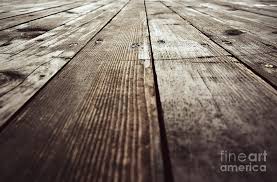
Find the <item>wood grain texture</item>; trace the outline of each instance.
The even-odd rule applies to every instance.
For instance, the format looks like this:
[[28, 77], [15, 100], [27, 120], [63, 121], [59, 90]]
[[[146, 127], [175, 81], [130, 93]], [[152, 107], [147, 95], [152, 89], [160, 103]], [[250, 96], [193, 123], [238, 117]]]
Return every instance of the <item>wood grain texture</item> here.
[[[34, 45], [29, 48], [31, 49], [26, 49], [18, 54], [8, 58], [4, 57], [1, 61], [0, 66], [1, 78], [2, 82], [0, 90], [1, 95], [0, 100], [1, 107], [0, 108], [0, 125], [2, 125], [25, 103], [53, 76], [71, 59], [79, 50], [83, 48], [98, 31], [115, 16], [126, 3], [125, 1], [120, 1], [99, 9], [92, 14], [87, 15], [86, 19], [82, 17], [84, 19], [79, 19], [79, 23], [76, 28], [69, 25], [70, 30], [66, 29], [63, 34], [41, 43], [41, 45]], [[71, 53], [66, 57], [60, 55], [66, 52]], [[102, 11], [110, 8], [114, 8], [110, 11]], [[89, 18], [94, 17], [94, 20]], [[71, 25], [75, 22], [70, 22]]]
[[151, 36], [152, 46], [154, 50], [153, 55], [155, 59], [178, 59], [196, 57], [206, 57], [228, 55], [228, 53], [218, 46], [207, 37], [200, 32], [198, 30], [169, 9], [159, 2], [148, 3], [147, 9], [149, 9], [148, 15], [149, 19], [149, 27], [151, 32]]
[[[276, 123], [277, 115], [277, 93], [275, 89], [233, 57], [227, 56], [199, 57], [195, 55], [185, 59], [160, 59], [165, 52], [175, 52], [165, 46], [163, 51], [154, 45], [153, 47], [155, 70], [165, 125], [168, 142], [169, 155], [171, 160], [173, 174], [175, 181], [187, 181], [196, 182], [211, 181], [215, 182], [228, 181], [248, 182], [249, 181], [264, 181], [273, 182], [277, 168], [277, 161], [276, 159], [277, 149], [275, 145], [277, 138], [276, 131], [277, 127]], [[247, 153], [269, 151], [270, 161], [267, 162], [268, 168], [267, 173], [225, 173], [220, 171], [220, 153], [222, 150]], [[160, 39], [160, 36], [154, 32], [156, 27], [168, 26], [168, 24], [161, 24], [163, 18], [172, 17], [171, 13], [167, 13], [156, 18], [161, 20], [150, 21], [156, 15], [150, 13], [162, 9], [157, 2], [147, 2], [146, 5], [149, 17], [151, 44], [155, 39]], [[183, 31], [173, 31], [171, 37], [182, 37], [187, 29], [184, 26]], [[269, 62], [269, 57], [262, 59], [257, 58], [256, 61], [265, 62]], [[186, 45], [181, 39], [175, 42], [175, 45]], [[197, 19], [206, 24], [210, 23], [207, 19]], [[188, 18], [195, 18], [195, 14], [191, 14]], [[216, 29], [217, 24], [209, 24]], [[182, 9], [183, 14], [189, 12]], [[202, 29], [210, 29], [206, 25]], [[252, 59], [254, 55], [245, 59]], [[250, 63], [256, 65], [254, 61]], [[172, 23], [170, 26], [175, 27]], [[189, 34], [186, 38], [190, 38]]]
[[[0, 177], [1, 181], [87, 181], [160, 181], [156, 169], [161, 161], [157, 144], [159, 137], [156, 114], [154, 92], [153, 88], [151, 67], [139, 61], [95, 60], [91, 57], [82, 57], [74, 61], [47, 85], [34, 99], [35, 101], [26, 106], [33, 109], [23, 110], [1, 135], [0, 139], [1, 149], [1, 173]], [[13, 160], [7, 158], [12, 153], [17, 156]], [[20, 171], [15, 170], [19, 165], [23, 167]]]
[[225, 24], [249, 33], [253, 34], [261, 39], [264, 39], [269, 42], [273, 45], [276, 46], [277, 38], [276, 34], [273, 33], [277, 30], [277, 19], [275, 18], [268, 17], [264, 18], [263, 16], [250, 13], [242, 11], [234, 10], [222, 7], [223, 6], [217, 6], [213, 4], [207, 4], [209, 3], [202, 4], [200, 2], [198, 6], [189, 6], [192, 8], [196, 10], [205, 14], [207, 14], [219, 20]]
[[[48, 181], [66, 182], [75, 181], [104, 181], [136, 182], [153, 181], [159, 182], [163, 180], [163, 169], [160, 151], [159, 129], [157, 115], [155, 91], [153, 80], [152, 66], [149, 59], [144, 59], [148, 49], [146, 18], [143, 1], [131, 1], [110, 23], [77, 54], [62, 71], [49, 82], [26, 106], [26, 110], [21, 110], [0, 135], [0, 156], [1, 160], [0, 171], [0, 181]], [[12, 159], [7, 158], [12, 152], [16, 156]], [[21, 165], [22, 170], [15, 170]], [[111, 34], [112, 29], [117, 36]]]
[[[155, 61], [155, 65], [159, 88], [160, 96], [164, 113], [164, 117], [173, 172], [176, 181], [214, 181], [236, 181], [240, 182], [257, 181], [274, 181], [275, 174], [277, 171], [276, 159], [277, 149], [275, 145], [277, 138], [276, 131], [277, 107], [277, 92], [273, 88], [243, 66], [243, 65], [233, 58], [227, 57], [221, 57], [219, 58], [205, 58], [177, 60], [171, 60]], [[242, 175], [238, 173], [225, 173], [220, 171], [220, 153], [222, 150], [248, 153], [268, 151], [270, 159], [266, 162], [268, 169], [267, 173], [247, 173]]]
[[[42, 18], [22, 24], [9, 29], [4, 30], [0, 32], [1, 41], [0, 46], [0, 52], [7, 53], [7, 52], [15, 54], [19, 51], [27, 48], [25, 45], [31, 44], [31, 42], [36, 43], [42, 43], [45, 39], [50, 40], [53, 36], [57, 34], [54, 29], [60, 27], [59, 29], [61, 32], [61, 26], [67, 25], [71, 22], [75, 22], [75, 26], [77, 24], [76, 19], [79, 20], [83, 17], [104, 6], [110, 3], [110, 0], [103, 0], [101, 1], [94, 2], [87, 4], [84, 3], [84, 5], [64, 12], [62, 12]], [[21, 49], [14, 49], [20, 45]], [[46, 36], [50, 34], [52, 36]], [[48, 32], [52, 30], [52, 32]]]
[[47, 1], [36, 1], [36, 3], [35, 3], [32, 1], [28, 2], [25, 0], [24, 3], [23, 3], [19, 1], [18, 2], [14, 1], [10, 1], [5, 3], [1, 1], [1, 8], [0, 15], [0, 19], [4, 19], [12, 17], [14, 17], [26, 14], [31, 14], [31, 13], [40, 11], [53, 8], [55, 7], [59, 7], [67, 4], [71, 4], [77, 1], [67, 1], [65, 2], [61, 1], [59, 2], [51, 0]]
[[215, 0], [217, 1], [213, 1], [213, 3], [218, 3], [216, 4], [222, 5], [228, 7], [232, 9], [237, 9], [261, 15], [265, 15], [265, 16], [277, 18], [276, 5], [276, 1], [267, 1], [269, 2], [263, 1], [262, 2], [260, 1], [252, 0], [243, 2], [237, 1]]
[[[276, 75], [272, 72], [268, 72], [263, 69], [254, 70], [257, 67], [260, 65], [253, 66], [253, 64], [249, 64], [250, 60], [245, 61], [248, 55], [261, 55], [276, 52], [277, 48], [269, 42], [247, 32], [227, 25], [223, 22], [218, 19], [202, 13], [193, 9], [184, 7], [177, 3], [167, 1], [164, 2], [167, 6], [186, 20], [190, 22], [191, 24], [208, 37], [213, 41], [240, 60], [245, 64], [250, 67], [253, 71], [261, 76], [265, 79], [276, 88], [277, 84], [274, 78]], [[263, 64], [267, 64], [265, 61]]]
[[[276, 14], [277, 2], [268, 0], [130, 0], [60, 0], [2, 0], [0, 10], [0, 182], [114, 182], [243, 182], [275, 182], [277, 170], [277, 123], [277, 79]], [[267, 152], [267, 173], [229, 173], [220, 171], [221, 150], [239, 153]]]
[[50, 9], [43, 10], [39, 12], [34, 12], [30, 14], [20, 15], [22, 16], [16, 17], [11, 17], [4, 19], [0, 20], [0, 30], [2, 30], [10, 28], [20, 24], [24, 23], [41, 18], [61, 12], [75, 8], [82, 5], [85, 2], [77, 2], [66, 5], [57, 7], [54, 7]]

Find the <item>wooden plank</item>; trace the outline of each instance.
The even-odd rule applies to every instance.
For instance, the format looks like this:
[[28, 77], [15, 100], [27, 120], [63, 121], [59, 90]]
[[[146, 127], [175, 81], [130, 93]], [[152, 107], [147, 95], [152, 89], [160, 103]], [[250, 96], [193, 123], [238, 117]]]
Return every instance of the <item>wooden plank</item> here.
[[[155, 65], [166, 130], [167, 134], [169, 150], [175, 181], [205, 181], [220, 182], [223, 180], [230, 180], [239, 182], [254, 181], [258, 181], [274, 179], [277, 171], [277, 162], [275, 158], [277, 151], [275, 145], [277, 136], [276, 132], [277, 128], [276, 122], [277, 116], [277, 91], [246, 68], [234, 58], [228, 57], [215, 57], [213, 58], [196, 58], [180, 60], [156, 60]], [[221, 172], [220, 167], [223, 163], [220, 162], [220, 153], [222, 150], [237, 153], [241, 152], [246, 153], [262, 152], [267, 151], [269, 160], [266, 161], [267, 169], [267, 173], [254, 173], [248, 172], [245, 176], [235, 172]]]
[[66, 5], [59, 7], [52, 8], [48, 10], [43, 10], [39, 12], [35, 12], [30, 14], [22, 15], [18, 17], [12, 17], [0, 20], [0, 30], [8, 29], [9, 28], [31, 21], [41, 18], [61, 12], [75, 8], [84, 4], [84, 2], [77, 2], [72, 4]]
[[[15, 54], [15, 52], [13, 52], [13, 48], [29, 41], [30, 40], [35, 38], [47, 32], [72, 21], [76, 20], [78, 17], [83, 16], [94, 11], [95, 10], [105, 5], [111, 1], [109, 0], [103, 0], [101, 1], [94, 2], [86, 5], [75, 8], [68, 11], [63, 12], [45, 17], [40, 19], [25, 23], [12, 28], [0, 31], [0, 38], [1, 36], [0, 45], [0, 52], [7, 52]], [[54, 36], [52, 33], [51, 37], [48, 37], [47, 40]], [[43, 41], [40, 38], [36, 40]]]
[[[153, 46], [155, 73], [157, 76], [157, 82], [163, 115], [169, 150], [169, 155], [171, 162], [174, 181], [213, 182], [220, 182], [225, 180], [242, 182], [251, 181], [261, 181], [265, 179], [269, 181], [274, 178], [277, 171], [277, 161], [274, 157], [277, 153], [277, 149], [274, 145], [277, 137], [277, 126], [276, 122], [277, 116], [277, 91], [236, 59], [230, 56], [197, 57], [197, 56], [184, 59], [161, 59], [164, 52], [175, 52], [169, 47], [165, 46], [162, 52], [158, 46]], [[244, 175], [235, 172], [231, 173], [225, 173], [220, 171], [220, 152], [224, 150], [231, 152], [239, 152], [250, 153], [267, 151], [272, 161], [267, 161], [268, 169], [267, 173], [248, 173]], [[159, 20], [151, 21], [156, 15], [150, 12], [158, 11], [164, 8], [159, 2], [151, 3], [147, 2], [146, 6], [149, 23], [151, 42], [161, 37], [155, 33], [156, 29], [161, 29], [165, 26], [171, 26], [175, 28], [175, 24], [161, 24], [163, 18], [171, 17], [174, 15], [166, 13]], [[171, 37], [182, 37], [185, 32], [192, 32], [184, 25], [182, 31], [171, 32]], [[176, 46], [180, 44], [184, 45], [182, 39], [175, 41]], [[186, 37], [190, 38], [190, 34]]]
[[174, 2], [181, 4], [187, 7], [195, 9], [202, 10], [208, 13], [208, 9], [210, 10], [219, 12], [223, 14], [232, 16], [235, 18], [251, 21], [252, 22], [261, 23], [264, 25], [274, 28], [276, 28], [276, 17], [271, 17], [246, 11], [235, 8], [236, 7], [231, 8], [220, 3], [219, 4], [217, 3], [221, 1], [215, 0], [217, 1], [211, 0], [206, 1], [200, 0], [191, 1], [183, 0], [174, 0]]
[[37, 3], [32, 2], [28, 3], [24, 1], [24, 3], [23, 4], [18, 2], [16, 4], [14, 1], [10, 1], [13, 2], [7, 6], [2, 5], [1, 7], [2, 13], [0, 13], [0, 20], [3, 19], [11, 17], [13, 17], [25, 14], [36, 12], [43, 10], [50, 9], [55, 7], [59, 7], [65, 5], [75, 3], [66, 1], [62, 2], [63, 1], [56, 2], [58, 1], [42, 2], [43, 3], [35, 2]]
[[[223, 10], [225, 9], [221, 6], [217, 6], [208, 4], [204, 4], [202, 5], [206, 8], [200, 7], [189, 7], [200, 12], [211, 16], [223, 22], [227, 25], [253, 34], [261, 39], [265, 39], [267, 41], [271, 44], [276, 46], [277, 38], [276, 34], [277, 28], [277, 18], [267, 21], [270, 18], [265, 19], [261, 19], [260, 15], [254, 16], [252, 15], [254, 14], [249, 14], [249, 15], [244, 12], [243, 11], [239, 13], [239, 11]], [[249, 19], [247, 16], [247, 15], [253, 18]]]
[[152, 46], [155, 51], [153, 55], [155, 59], [178, 59], [196, 57], [208, 57], [215, 56], [230, 55], [220, 47], [213, 42], [207, 37], [176, 14], [172, 13], [172, 11], [160, 3], [155, 2], [153, 3], [148, 3], [149, 11], [149, 25], [152, 37], [151, 36]]
[[247, 12], [240, 10], [231, 9], [224, 6], [216, 5], [217, 4], [207, 3], [203, 4], [199, 3], [201, 7], [203, 7], [204, 10], [206, 6], [208, 9], [213, 9], [219, 12], [227, 14], [235, 18], [246, 20], [253, 22], [259, 23], [264, 25], [265, 26], [275, 28], [277, 27], [277, 22], [276, 18], [257, 14], [251, 12]]
[[266, 3], [265, 1], [261, 2], [239, 2], [235, 2], [223, 0], [217, 1], [219, 0], [216, 0], [212, 2], [214, 3], [228, 7], [231, 9], [237, 9], [253, 13], [267, 16], [277, 18], [276, 8], [276, 3], [273, 1]]
[[[54, 181], [82, 181], [86, 182], [97, 181], [139, 182], [148, 181], [162, 182], [163, 168], [161, 162], [159, 130], [152, 67], [150, 60], [141, 59], [145, 53], [138, 53], [142, 46], [150, 46], [147, 42], [147, 31], [145, 11], [143, 1], [132, 1], [82, 50], [72, 60], [60, 73], [56, 76], [26, 105], [0, 134], [0, 145], [4, 148], [0, 152], [0, 181]], [[103, 38], [100, 43], [94, 44], [99, 38]], [[16, 155], [12, 160], [6, 156]], [[103, 55], [103, 51], [108, 51], [108, 55]], [[20, 171], [16, 170], [18, 166], [22, 167]], [[142, 40], [142, 45], [138, 45]]]
[[[182, 17], [188, 21], [195, 27], [207, 36], [213, 41], [222, 47], [252, 69], [256, 73], [260, 75], [276, 88], [277, 84], [274, 78], [275, 76], [273, 72], [268, 72], [263, 69], [254, 70], [260, 66], [258, 65], [254, 67], [253, 64], [248, 64], [252, 60], [245, 61], [248, 55], [259, 55], [276, 52], [277, 48], [266, 41], [244, 31], [227, 25], [223, 22], [217, 19], [204, 14], [190, 8], [183, 7], [179, 4], [172, 2], [163, 2], [171, 9], [177, 13]], [[265, 61], [263, 64], [267, 64]]]
[[275, 53], [261, 54], [255, 55], [251, 55], [241, 56], [240, 59], [244, 61], [242, 62], [247, 62], [247, 65], [251, 65], [252, 68], [254, 68], [254, 70], [259, 70], [259, 72], [263, 72], [265, 76], [267, 73], [267, 78], [270, 78], [272, 82], [277, 83], [277, 61], [276, 63], [277, 57], [277, 52], [273, 52]]
[[[0, 94], [1, 95], [0, 100], [1, 105], [0, 110], [0, 125], [2, 125], [25, 103], [58, 71], [70, 60], [68, 58], [59, 56], [61, 54], [67, 52], [71, 53], [70, 57], [74, 56], [71, 49], [75, 50], [75, 54], [86, 45], [89, 40], [93, 37], [115, 16], [126, 3], [125, 1], [118, 1], [109, 6], [98, 9], [93, 13], [97, 16], [92, 19], [88, 16], [89, 19], [84, 26], [79, 27], [73, 31], [75, 33], [70, 32], [58, 38], [67, 39], [66, 42], [61, 41], [55, 46], [38, 47], [41, 45], [33, 45], [41, 51], [38, 53], [45, 53], [42, 55], [38, 56], [34, 54], [27, 54], [24, 52], [10, 58], [5, 58], [1, 60], [1, 76], [6, 82], [1, 85]], [[56, 41], [61, 39], [56, 39], [55, 41], [51, 40], [47, 43], [50, 45], [56, 43]], [[77, 41], [78, 45], [67, 43], [71, 41], [73, 42]], [[14, 74], [10, 75], [10, 72], [15, 73], [20, 76], [13, 77]], [[75, 46], [73, 49], [71, 45]], [[66, 45], [64, 46], [58, 46], [60, 45]], [[32, 49], [28, 51], [34, 51]], [[108, 11], [103, 11], [104, 10], [110, 10]]]

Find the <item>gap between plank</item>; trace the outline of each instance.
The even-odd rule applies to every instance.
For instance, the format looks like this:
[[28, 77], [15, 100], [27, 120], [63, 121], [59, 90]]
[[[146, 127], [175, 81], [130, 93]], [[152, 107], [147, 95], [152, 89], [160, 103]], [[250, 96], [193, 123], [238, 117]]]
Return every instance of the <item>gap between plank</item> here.
[[[242, 61], [241, 60], [240, 58], [232, 53], [228, 50], [223, 47], [219, 44], [213, 40], [204, 32], [203, 32], [195, 26], [194, 26], [192, 22], [184, 18], [177, 12], [175, 10], [168, 6], [162, 1], [160, 1], [160, 2], [174, 13], [176, 14], [184, 20], [190, 23], [191, 25], [213, 42], [220, 47], [230, 54], [231, 56], [235, 58], [248, 69], [263, 80], [268, 84], [274, 88], [276, 90], [277, 90], [277, 86], [276, 86], [273, 84], [266, 78], [260, 74], [254, 69]], [[197, 11], [202, 14], [204, 13]]]
[[[2, 29], [0, 27], [0, 31], [1, 31], [15, 27], [19, 25], [20, 25], [34, 21], [40, 19], [53, 15], [67, 11], [73, 9], [81, 7], [90, 3], [86, 3], [82, 5], [78, 5], [74, 7], [64, 10], [60, 11], [55, 13], [49, 14], [48, 15], [37, 18], [35, 18], [31, 20], [24, 22], [14, 25], [10, 26], [7, 27]], [[54, 8], [49, 8], [51, 9], [58, 8], [56, 7], [52, 7]], [[72, 5], [70, 4], [65, 4], [68, 5]], [[74, 3], [73, 3], [71, 4], [76, 4]], [[40, 11], [45, 11], [43, 10], [42, 10]], [[58, 7], [60, 7], [59, 5]]]
[[172, 165], [171, 163], [169, 151], [167, 138], [166, 133], [165, 124], [164, 119], [162, 106], [160, 96], [156, 71], [155, 66], [153, 53], [151, 39], [151, 35], [149, 25], [148, 15], [147, 11], [146, 4], [145, 0], [144, 0], [144, 4], [146, 16], [147, 29], [149, 36], [148, 36], [150, 47], [150, 57], [152, 65], [153, 74], [154, 84], [155, 93], [156, 97], [156, 101], [158, 118], [160, 132], [161, 148], [163, 162], [164, 172], [164, 181], [167, 182], [173, 182], [174, 180], [172, 169]]
[[60, 7], [66, 5], [68, 5], [76, 3], [77, 2], [71, 2], [73, 3], [69, 3], [56, 6], [50, 7], [43, 9], [34, 11], [21, 14], [9, 16], [10, 17], [0, 18], [0, 20], [3, 20], [9, 18], [20, 16], [29, 14], [42, 11], [46, 10]]
[[[67, 62], [51, 77], [42, 87], [38, 89], [36, 93], [21, 106], [17, 111], [13, 113], [11, 117], [7, 119], [7, 121], [3, 123], [0, 127], [0, 133], [10, 124], [13, 119], [28, 103], [32, 101], [32, 100], [39, 92], [41, 90], [59, 73], [74, 57], [76, 57], [77, 54], [86, 47], [89, 42], [94, 38], [110, 23], [122, 10], [123, 9], [128, 5], [131, 0], [129, 0], [126, 4], [122, 6], [118, 12], [114, 15], [110, 19], [100, 30], [96, 32], [94, 36], [92, 36], [86, 44], [78, 50], [74, 56]], [[21, 85], [23, 83], [22, 81]], [[20, 84], [17, 86], [18, 87]]]

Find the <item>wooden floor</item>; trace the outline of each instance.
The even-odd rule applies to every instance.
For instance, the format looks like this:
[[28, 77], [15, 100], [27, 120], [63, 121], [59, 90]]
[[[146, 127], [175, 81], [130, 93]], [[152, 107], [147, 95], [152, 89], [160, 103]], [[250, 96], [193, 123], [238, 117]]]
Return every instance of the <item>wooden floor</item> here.
[[[246, 182], [277, 182], [277, 175], [277, 1], [273, 0], [89, 0], [1, 0], [0, 5], [0, 182], [123, 182]], [[252, 153], [267, 151], [266, 172], [220, 172], [220, 151]]]

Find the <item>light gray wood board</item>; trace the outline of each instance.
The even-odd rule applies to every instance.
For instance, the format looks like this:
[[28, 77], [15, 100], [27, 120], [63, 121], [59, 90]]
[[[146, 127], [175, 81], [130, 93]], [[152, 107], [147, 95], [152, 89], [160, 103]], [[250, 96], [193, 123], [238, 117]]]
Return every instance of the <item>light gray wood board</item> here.
[[266, 2], [239, 2], [225, 1], [221, 1], [215, 0], [217, 1], [213, 1], [213, 3], [228, 7], [231, 9], [237, 9], [253, 13], [267, 16], [277, 18], [276, 6], [276, 2], [274, 6], [274, 1], [269, 2], [268, 4], [263, 4]]
[[21, 24], [31, 21], [41, 18], [61, 12], [75, 8], [84, 4], [84, 2], [77, 2], [72, 4], [66, 5], [59, 7], [52, 8], [48, 10], [43, 10], [39, 12], [36, 12], [29, 14], [22, 15], [18, 17], [12, 17], [0, 20], [0, 30], [2, 30], [10, 28], [15, 26]]
[[[252, 19], [245, 18], [244, 14], [240, 15], [237, 11], [224, 11], [220, 10], [221, 6], [216, 8], [217, 9], [213, 9], [213, 6], [207, 5], [208, 8], [204, 8], [192, 7], [194, 9], [201, 12], [209, 15], [223, 22], [227, 25], [232, 27], [237, 28], [243, 31], [249, 32], [257, 36], [261, 39], [264, 39], [269, 42], [273, 45], [276, 46], [277, 38], [277, 18], [274, 19], [274, 23], [272, 23], [266, 20], [254, 21], [252, 21]], [[256, 20], [255, 16], [253, 20]], [[269, 23], [269, 25], [266, 24]]]
[[235, 18], [241, 19], [245, 21], [246, 20], [257, 23], [260, 23], [266, 26], [273, 27], [271, 28], [276, 28], [277, 24], [276, 26], [277, 21], [275, 17], [270, 17], [254, 13], [245, 11], [239, 9], [227, 7], [226, 6], [217, 4], [218, 1], [214, 1], [210, 0], [206, 1], [199, 0], [187, 2], [188, 1], [184, 1], [180, 0], [182, 1], [174, 1], [176, 2], [183, 5], [183, 6], [200, 9], [204, 10], [207, 14], [208, 12], [208, 10], [215, 11], [231, 16]]
[[[71, 46], [67, 44], [67, 46], [61, 50], [51, 51], [46, 52], [43, 56], [39, 56], [28, 54], [24, 55], [18, 55], [11, 60], [4, 58], [1, 62], [1, 77], [3, 78], [3, 82], [1, 85], [1, 94], [0, 101], [1, 105], [0, 112], [0, 120], [2, 125], [25, 103], [58, 71], [62, 68], [62, 67], [70, 59], [64, 58], [59, 58], [59, 56], [66, 48]], [[111, 11], [103, 13], [100, 19], [95, 19], [96, 21], [91, 20], [87, 27], [81, 30], [83, 30], [90, 32], [83, 35], [82, 44], [78, 44], [78, 50], [82, 49], [86, 44], [105, 24], [109, 22], [112, 17], [124, 6], [123, 1], [120, 3], [118, 2], [112, 6], [113, 8]], [[70, 41], [72, 36], [67, 37], [67, 41]], [[78, 51], [76, 49], [75, 55]], [[80, 34], [74, 35], [79, 36]]]
[[[257, 181], [273, 181], [277, 170], [277, 149], [275, 144], [277, 140], [277, 93], [275, 89], [258, 77], [235, 59], [230, 57], [216, 57], [212, 58], [201, 58], [178, 60], [155, 60], [155, 68], [158, 81], [158, 85], [162, 106], [173, 173], [176, 181], [189, 181], [193, 182], [210, 181], [216, 182], [227, 181], [236, 181], [240, 182]], [[242, 175], [238, 173], [225, 173], [220, 171], [220, 151], [225, 150], [238, 153], [239, 152], [250, 153], [268, 151], [267, 169], [267, 173], [249, 173]]]
[[[112, 3], [108, 4], [103, 7], [101, 7], [94, 11], [87, 14], [82, 15], [68, 22], [63, 25], [58, 27], [43, 34], [24, 43], [18, 45], [16, 44], [11, 45], [7, 48], [3, 48], [2, 52], [6, 53], [13, 54], [18, 57], [22, 55], [28, 54], [32, 55], [36, 54], [37, 55], [41, 55], [41, 52], [45, 52], [47, 49], [49, 53], [57, 50], [61, 50], [82, 47], [82, 45], [90, 39], [88, 36], [94, 32], [93, 30], [97, 30], [99, 28], [98, 26], [103, 24], [103, 22], [106, 23], [105, 18], [107, 15], [105, 14], [112, 14], [128, 0], [123, 0]], [[76, 41], [71, 41], [75, 36]]]
[[155, 59], [177, 59], [199, 57], [208, 57], [215, 56], [230, 55], [229, 54], [194, 27], [190, 25], [187, 21], [183, 20], [181, 17], [174, 13], [160, 2], [147, 2], [146, 6], [147, 6], [149, 26], [151, 37], [151, 43], [154, 50], [153, 55]]
[[[215, 18], [209, 16], [205, 14], [199, 12], [190, 8], [183, 7], [176, 3], [172, 3], [167, 1], [168, 2], [163, 2], [171, 9], [177, 13], [192, 24], [192, 25], [198, 29], [212, 40], [236, 57], [238, 58], [254, 70], [258, 74], [264, 78], [270, 83], [276, 87], [277, 85], [276, 81], [274, 78], [276, 75], [272, 72], [268, 72], [263, 69], [255, 70], [256, 67], [259, 67], [259, 65], [255, 66], [255, 67], [251, 64], [248, 63], [252, 60], [245, 61], [245, 58], [249, 55], [263, 54], [272, 53], [276, 52], [277, 48], [271, 44], [267, 41], [259, 38], [253, 35], [236, 28], [229, 26]], [[267, 65], [267, 62], [262, 63]]]
[[[13, 52], [13, 48], [18, 46], [21, 44], [28, 42], [28, 41], [37, 37], [53, 29], [72, 21], [81, 16], [83, 16], [111, 2], [108, 0], [102, 0], [79, 7], [67, 11], [52, 15], [39, 19], [19, 25], [15, 27], [8, 29], [0, 31], [0, 52], [7, 52], [15, 54], [17, 52]], [[36, 39], [41, 41], [43, 39]]]
[[17, 2], [17, 4], [11, 4], [8, 6], [1, 5], [0, 12], [1, 10], [0, 16], [0, 20], [3, 19], [11, 17], [19, 16], [25, 14], [36, 12], [44, 10], [62, 6], [67, 4], [71, 4], [77, 1], [56, 1], [40, 2], [42, 3], [36, 2], [37, 3], [32, 2], [28, 3], [29, 2], [24, 1], [24, 3], [21, 2]]
[[253, 22], [262, 24], [269, 27], [276, 28], [277, 26], [277, 18], [265, 16], [263, 15], [253, 13], [235, 9], [231, 10], [231, 9], [224, 6], [216, 5], [211, 3], [207, 3], [204, 5], [210, 9], [213, 9], [229, 15], [235, 18], [247, 20]]

